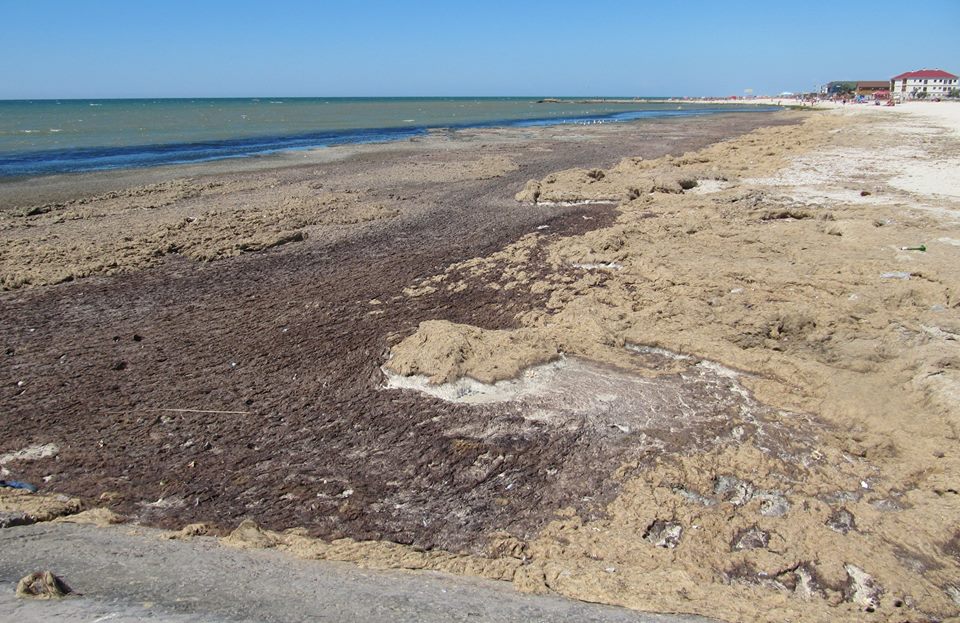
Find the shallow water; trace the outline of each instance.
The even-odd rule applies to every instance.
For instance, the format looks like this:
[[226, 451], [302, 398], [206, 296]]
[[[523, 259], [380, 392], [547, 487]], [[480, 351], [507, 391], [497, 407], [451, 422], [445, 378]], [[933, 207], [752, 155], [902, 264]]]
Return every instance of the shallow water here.
[[697, 116], [724, 112], [776, 110], [754, 106], [705, 105], [658, 102], [611, 103], [540, 102], [532, 98], [241, 98], [233, 99], [78, 100], [0, 101], [0, 177], [7, 177], [172, 164], [263, 154], [283, 150], [408, 139], [433, 129], [478, 127], [613, 123], [655, 117]]

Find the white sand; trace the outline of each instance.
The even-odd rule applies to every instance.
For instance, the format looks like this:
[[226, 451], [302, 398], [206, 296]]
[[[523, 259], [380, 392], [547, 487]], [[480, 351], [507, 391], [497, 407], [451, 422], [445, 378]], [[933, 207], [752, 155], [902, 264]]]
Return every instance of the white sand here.
[[855, 182], [868, 189], [874, 178], [884, 178], [890, 186], [919, 196], [915, 207], [936, 211], [941, 210], [940, 199], [960, 197], [960, 155], [942, 154], [935, 158], [926, 153], [930, 141], [960, 135], [960, 102], [929, 102], [913, 101], [892, 107], [869, 104], [840, 104], [833, 102], [819, 102], [814, 107], [845, 115], [868, 115], [878, 119], [889, 118], [889, 123], [878, 126], [877, 130], [901, 137], [901, 145], [880, 148], [842, 148], [812, 153], [797, 159], [774, 178], [755, 182], [792, 187], [794, 199], [816, 202], [842, 201], [853, 204], [877, 204], [886, 200], [881, 196], [860, 197]]

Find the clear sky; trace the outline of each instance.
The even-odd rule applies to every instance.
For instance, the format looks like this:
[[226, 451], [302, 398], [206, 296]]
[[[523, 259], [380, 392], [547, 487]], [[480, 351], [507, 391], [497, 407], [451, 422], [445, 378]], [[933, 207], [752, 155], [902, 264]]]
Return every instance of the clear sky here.
[[960, 0], [795, 0], [791, 1], [685, 0], [477, 1], [269, 0], [0, 0], [0, 99], [35, 98], [279, 96], [552, 95], [723, 95], [810, 90], [826, 81], [882, 79], [919, 67], [938, 67], [960, 74]]

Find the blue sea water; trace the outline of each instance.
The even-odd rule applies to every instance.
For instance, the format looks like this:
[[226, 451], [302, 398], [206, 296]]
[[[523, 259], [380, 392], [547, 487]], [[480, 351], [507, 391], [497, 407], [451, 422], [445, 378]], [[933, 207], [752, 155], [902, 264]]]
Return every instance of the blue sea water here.
[[236, 98], [230, 99], [72, 100], [0, 101], [0, 178], [5, 178], [186, 163], [258, 155], [277, 151], [408, 139], [441, 128], [508, 127], [566, 124], [621, 123], [646, 118], [706, 115], [742, 111], [770, 111], [772, 107], [668, 103], [662, 102], [600, 103], [574, 101], [539, 102], [534, 98]]

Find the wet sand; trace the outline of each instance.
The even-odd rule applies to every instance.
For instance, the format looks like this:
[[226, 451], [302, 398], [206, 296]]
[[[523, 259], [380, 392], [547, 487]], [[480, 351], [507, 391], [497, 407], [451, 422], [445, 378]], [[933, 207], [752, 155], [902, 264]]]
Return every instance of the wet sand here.
[[647, 615], [625, 609], [580, 602], [555, 596], [533, 596], [517, 593], [508, 584], [429, 572], [373, 571], [345, 563], [292, 560], [283, 554], [264, 551], [243, 551], [218, 545], [215, 538], [203, 537], [185, 541], [169, 540], [159, 530], [125, 525], [102, 529], [90, 526], [48, 523], [0, 531], [0, 577], [17, 574], [22, 567], [51, 566], [77, 586], [83, 586], [83, 594], [60, 600], [39, 601], [15, 598], [13, 586], [0, 581], [0, 610], [8, 620], [24, 623], [67, 621], [126, 623], [300, 623], [319, 619], [333, 623], [353, 623], [359, 621], [389, 621], [397, 623], [445, 623], [465, 621], [484, 623], [511, 623], [518, 621], [555, 623], [715, 623], [700, 617]]
[[[510, 580], [520, 589], [650, 610], [703, 613], [732, 620], [856, 620], [865, 615], [938, 619], [954, 612], [956, 498], [948, 484], [956, 459], [952, 429], [953, 245], [953, 204], [950, 198], [912, 194], [869, 155], [910, 146], [919, 162], [935, 161], [954, 147], [951, 138], [929, 121], [778, 112], [604, 127], [471, 132], [323, 157], [323, 163], [180, 175], [177, 169], [81, 177], [79, 197], [68, 194], [69, 181], [0, 187], [5, 366], [0, 406], [8, 431], [0, 453], [56, 445], [0, 461], [15, 475], [142, 523], [169, 528], [204, 521], [203, 533], [225, 534], [249, 518], [226, 542], [377, 566], [438, 569]], [[490, 389], [513, 399], [470, 402], [460, 398]], [[432, 390], [467, 376], [477, 384], [445, 393]], [[389, 375], [399, 375], [412, 390], [382, 389]], [[916, 239], [928, 241], [929, 252], [898, 251]]]

